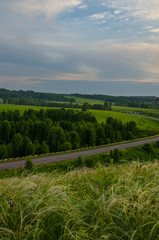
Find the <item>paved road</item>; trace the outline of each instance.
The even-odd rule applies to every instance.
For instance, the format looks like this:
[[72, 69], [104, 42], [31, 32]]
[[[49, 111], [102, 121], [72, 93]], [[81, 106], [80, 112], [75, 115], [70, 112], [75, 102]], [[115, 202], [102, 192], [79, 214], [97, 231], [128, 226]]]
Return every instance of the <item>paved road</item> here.
[[[117, 148], [120, 149], [124, 149], [137, 146], [142, 145], [146, 143], [150, 143], [154, 142], [159, 141], [159, 137], [154, 137], [156, 138], [145, 139], [147, 140], [142, 140], [134, 142], [122, 144], [100, 148], [76, 152], [62, 154], [50, 156], [48, 157], [37, 158], [32, 160], [34, 165], [46, 164], [48, 163], [59, 162], [67, 160], [74, 159], [80, 156], [83, 157], [98, 154], [108, 152]], [[8, 169], [12, 169], [24, 167], [25, 163], [25, 160], [21, 160], [21, 161], [10, 162], [6, 163], [1, 163], [0, 166], [0, 171], [6, 170]]]

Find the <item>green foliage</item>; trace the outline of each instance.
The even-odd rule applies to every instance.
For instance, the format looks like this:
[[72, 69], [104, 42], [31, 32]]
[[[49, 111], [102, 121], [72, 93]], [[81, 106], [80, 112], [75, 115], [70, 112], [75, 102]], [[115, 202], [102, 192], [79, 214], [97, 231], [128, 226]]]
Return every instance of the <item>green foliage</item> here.
[[83, 103], [82, 110], [83, 111], [87, 111], [90, 107], [88, 102], [84, 102], [86, 103]]
[[4, 159], [8, 157], [8, 155], [7, 146], [3, 144], [4, 145], [0, 145], [0, 159]]
[[42, 142], [40, 146], [40, 154], [43, 154], [51, 152], [50, 151], [49, 147], [46, 142], [45, 140], [43, 141]]
[[145, 144], [144, 144], [143, 148], [145, 148], [143, 149], [149, 153], [149, 154], [152, 153], [153, 153], [153, 148], [151, 144], [147, 143]]
[[15, 157], [17, 157], [21, 156], [22, 150], [22, 141], [23, 141], [22, 137], [20, 133], [18, 133], [14, 135], [12, 141], [13, 148]]
[[6, 104], [7, 102], [7, 98], [5, 96], [3, 99], [3, 104]]
[[78, 167], [78, 168], [83, 166], [84, 162], [82, 157], [80, 156], [75, 160], [74, 167]]
[[159, 148], [159, 141], [156, 142], [156, 147]]
[[120, 157], [120, 153], [119, 149], [115, 149], [114, 152], [114, 160], [115, 162], [119, 162]]
[[86, 147], [97, 146], [129, 139], [137, 138], [142, 136], [142, 132], [138, 131], [137, 126], [134, 121], [124, 124], [120, 120], [110, 117], [107, 118], [106, 123], [98, 123], [95, 117], [90, 112], [86, 112], [62, 109], [50, 109], [37, 111], [30, 109], [23, 112], [22, 116], [18, 110], [8, 112], [4, 111], [0, 113], [0, 145], [7, 145], [7, 154], [9, 158], [41, 154], [51, 152], [64, 151]]
[[30, 172], [33, 170], [33, 164], [31, 159], [27, 159], [25, 162], [25, 169]]
[[132, 132], [130, 131], [128, 131], [127, 134], [127, 139], [132, 140], [135, 138]]
[[72, 146], [70, 142], [67, 141], [62, 144], [60, 146], [59, 144], [58, 151], [67, 151], [72, 149]]

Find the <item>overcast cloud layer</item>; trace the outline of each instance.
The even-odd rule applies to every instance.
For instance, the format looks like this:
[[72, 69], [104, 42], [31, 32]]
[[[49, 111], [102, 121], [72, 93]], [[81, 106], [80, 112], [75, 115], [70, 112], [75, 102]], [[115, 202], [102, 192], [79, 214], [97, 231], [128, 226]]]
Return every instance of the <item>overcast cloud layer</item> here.
[[[145, 84], [152, 86], [151, 91], [149, 95], [153, 95], [153, 85], [155, 90], [154, 95], [156, 94], [156, 90], [159, 86], [159, 0], [89, 0], [9, 0], [5, 1], [0, 1], [0, 87], [20, 89], [30, 89], [53, 92], [60, 91], [59, 86], [61, 82], [61, 92], [66, 92], [66, 85], [62, 83], [67, 80], [69, 85], [73, 81], [81, 81], [81, 88], [92, 81], [96, 82], [95, 88], [98, 94], [102, 91], [97, 86], [99, 82], [105, 82], [108, 86], [112, 83], [115, 95], [125, 94], [123, 89], [121, 93], [119, 86], [124, 86], [124, 81], [126, 84], [126, 95], [136, 95], [135, 90], [132, 94], [132, 84], [138, 84], [144, 88]], [[79, 86], [72, 90], [78, 92]], [[147, 90], [145, 90], [145, 95], [148, 95]]]

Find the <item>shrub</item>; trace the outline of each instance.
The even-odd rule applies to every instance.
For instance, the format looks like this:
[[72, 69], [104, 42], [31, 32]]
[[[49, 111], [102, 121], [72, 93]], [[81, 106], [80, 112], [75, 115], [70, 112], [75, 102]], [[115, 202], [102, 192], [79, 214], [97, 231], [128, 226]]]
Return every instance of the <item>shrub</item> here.
[[76, 167], [81, 167], [83, 164], [83, 160], [81, 156], [79, 156], [75, 162], [74, 165]]
[[151, 144], [147, 143], [145, 144], [144, 145], [144, 150], [148, 152], [149, 154], [152, 153], [153, 153], [153, 148]]
[[114, 160], [115, 162], [119, 162], [120, 157], [120, 153], [119, 149], [115, 149], [114, 152]]
[[25, 162], [25, 169], [30, 172], [33, 170], [33, 163], [31, 159], [27, 159]]

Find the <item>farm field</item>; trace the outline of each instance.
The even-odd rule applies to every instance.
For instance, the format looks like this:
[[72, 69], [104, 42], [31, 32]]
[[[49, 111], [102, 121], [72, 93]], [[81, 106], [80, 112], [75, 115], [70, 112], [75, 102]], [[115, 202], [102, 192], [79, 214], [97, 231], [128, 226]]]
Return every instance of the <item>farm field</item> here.
[[106, 168], [103, 166], [91, 169], [86, 168], [73, 170], [65, 174], [54, 171], [50, 173], [22, 175], [21, 177], [9, 178], [0, 180], [0, 198], [1, 202], [0, 215], [0, 222], [1, 228], [0, 235], [0, 239], [34, 239], [38, 240], [53, 239], [59, 239], [63, 240], [70, 239], [77, 239], [81, 240], [86, 239], [108, 239], [106, 240], [118, 239], [118, 235], [122, 239], [139, 239], [143, 240], [147, 239], [151, 240], [158, 239], [159, 225], [158, 226], [159, 212], [157, 209], [159, 204], [159, 193], [158, 189], [159, 175], [159, 161], [143, 163], [133, 162], [128, 164], [111, 166]]
[[76, 103], [81, 104], [86, 103], [84, 102], [88, 102], [90, 104], [104, 104], [104, 101], [103, 100], [89, 99], [77, 97], [72, 96], [72, 99], [73, 97], [76, 101]]
[[129, 112], [127, 113], [134, 112], [142, 112], [146, 115], [147, 113], [150, 117], [151, 113], [153, 116], [159, 117], [159, 109], [149, 109], [145, 108], [147, 109], [141, 108], [126, 107], [118, 106], [112, 106], [112, 110], [118, 112]]
[[120, 120], [124, 123], [131, 122], [129, 121], [134, 121], [136, 122], [139, 129], [142, 130], [154, 130], [159, 131], [159, 121], [153, 120], [154, 119], [149, 119], [139, 116], [132, 115], [124, 113], [111, 111], [93, 110], [89, 110], [96, 118], [98, 122], [106, 122], [106, 120], [108, 117], [112, 117]]
[[46, 108], [50, 109], [49, 107], [33, 106], [20, 105], [6, 104], [0, 104], [0, 112], [5, 111], [12, 111], [19, 110], [20, 114], [22, 114], [25, 110], [32, 109], [37, 110], [44, 109], [48, 109]]

